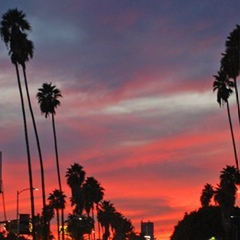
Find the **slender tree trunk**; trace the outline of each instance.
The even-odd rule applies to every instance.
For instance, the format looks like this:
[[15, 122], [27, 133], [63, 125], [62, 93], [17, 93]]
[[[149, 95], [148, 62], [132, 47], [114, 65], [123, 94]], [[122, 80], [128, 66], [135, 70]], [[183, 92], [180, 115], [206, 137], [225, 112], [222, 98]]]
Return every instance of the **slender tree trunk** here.
[[[29, 91], [28, 86], [27, 78], [26, 73], [26, 69], [25, 65], [22, 65], [23, 72], [25, 84], [27, 99], [28, 99], [28, 103], [31, 116], [34, 130], [35, 134], [37, 147], [39, 156], [40, 166], [41, 173], [41, 177], [42, 193], [43, 209], [45, 209], [46, 205], [45, 186], [44, 175], [44, 171], [42, 155], [41, 150], [39, 138], [37, 128], [35, 119], [32, 107]], [[46, 218], [45, 213], [43, 217], [44, 219], [44, 237], [47, 238], [47, 229]]]
[[62, 232], [62, 240], [64, 240], [64, 238], [65, 236], [64, 237], [65, 233], [64, 230], [65, 232], [64, 225], [64, 209], [61, 209], [61, 218]]
[[[55, 125], [54, 114], [52, 114], [52, 124], [53, 128], [54, 142], [55, 150], [56, 160], [57, 172], [59, 188], [60, 191], [63, 192], [62, 190], [61, 179], [59, 164], [58, 151], [57, 143], [56, 130]], [[62, 233], [62, 240], [64, 240], [64, 209], [61, 209], [61, 220], [62, 230], [63, 228]]]
[[[100, 224], [99, 220], [97, 218], [98, 226], [98, 239], [100, 240], [101, 239], [101, 235]], [[99, 209], [99, 205], [98, 203], [96, 207], [97, 211], [97, 217], [98, 215]]]
[[16, 71], [18, 84], [19, 90], [20, 95], [21, 103], [23, 118], [24, 128], [26, 145], [27, 155], [28, 164], [29, 180], [30, 192], [31, 206], [32, 224], [32, 234], [33, 240], [36, 240], [35, 229], [34, 216], [35, 218], [34, 200], [33, 189], [32, 170], [31, 163], [30, 150], [28, 136], [27, 126], [25, 110], [24, 103], [23, 95], [21, 85], [19, 73], [18, 66], [19, 65], [15, 64]]
[[237, 153], [235, 141], [233, 130], [233, 128], [231, 118], [229, 104], [227, 100], [226, 104], [227, 102], [227, 106], [228, 118], [230, 127], [231, 135], [233, 146], [235, 160], [236, 164], [236, 168], [239, 170], [238, 162], [238, 158]]
[[237, 105], [238, 113], [239, 127], [240, 125], [240, 112], [239, 97], [238, 92], [237, 81], [235, 77], [234, 81], [234, 85], [236, 97], [236, 101]]
[[[86, 210], [85, 208], [86, 214], [87, 212], [87, 217], [90, 218], [90, 210]], [[92, 230], [89, 234], [88, 232], [88, 240], [93, 239], [91, 238], [92, 234]]]
[[58, 151], [57, 143], [56, 130], [55, 125], [54, 114], [52, 114], [52, 124], [53, 128], [54, 142], [55, 151], [56, 159], [57, 174], [58, 178], [59, 190], [62, 191], [61, 181], [60, 172], [59, 164]]
[[93, 226], [93, 240], [97, 239], [96, 238], [95, 235], [96, 237], [95, 232], [95, 223], [94, 210], [94, 204], [93, 202], [92, 212]]
[[110, 235], [109, 226], [105, 226], [103, 236], [103, 240], [108, 240], [108, 239]]
[[56, 209], [57, 217], [57, 228], [58, 240], [60, 240], [60, 236], [59, 223], [59, 211], [60, 210]]

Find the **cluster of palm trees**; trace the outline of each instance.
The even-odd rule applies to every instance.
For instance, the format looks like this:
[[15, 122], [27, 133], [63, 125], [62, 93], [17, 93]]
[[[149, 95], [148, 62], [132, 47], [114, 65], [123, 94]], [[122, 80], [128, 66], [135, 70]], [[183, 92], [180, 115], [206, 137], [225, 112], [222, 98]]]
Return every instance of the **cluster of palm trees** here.
[[[218, 213], [218, 208], [213, 208], [212, 202], [214, 201], [215, 205], [220, 209], [221, 214], [219, 215], [221, 220], [221, 226], [224, 230], [224, 236], [218, 239], [224, 239], [228, 240], [233, 239], [231, 235], [231, 223], [230, 225], [231, 216], [238, 215], [239, 219], [239, 208], [235, 206], [237, 190], [236, 185], [240, 183], [240, 177], [238, 155], [235, 137], [239, 130], [235, 131], [230, 110], [229, 97], [235, 92], [237, 111], [238, 124], [240, 127], [240, 109], [237, 79], [240, 73], [240, 26], [236, 25], [235, 29], [229, 34], [225, 43], [225, 50], [220, 61], [220, 69], [215, 76], [214, 74], [213, 91], [217, 91], [217, 101], [221, 108], [225, 103], [227, 107], [227, 112], [231, 135], [235, 162], [235, 166], [228, 166], [221, 171], [220, 178], [220, 183], [215, 188], [210, 184], [207, 183], [203, 188], [200, 199], [202, 207], [197, 212], [193, 212], [190, 214], [186, 214], [184, 218], [176, 227], [171, 239], [176, 240], [184, 238], [185, 239], [204, 239], [202, 234], [203, 232], [202, 226], [206, 224], [207, 216], [211, 211], [210, 217], [213, 220], [217, 220], [217, 213], [215, 216], [216, 210]], [[203, 230], [206, 231], [206, 235], [209, 234], [209, 225]], [[199, 223], [201, 224], [194, 231], [193, 229]], [[199, 217], [203, 215], [204, 217], [201, 219]], [[211, 223], [207, 222], [207, 226]], [[240, 227], [238, 230], [240, 235]], [[221, 230], [218, 234], [222, 234]], [[202, 231], [198, 232], [199, 228]], [[212, 217], [214, 213], [215, 217]], [[195, 233], [192, 235], [189, 233]], [[208, 236], [209, 239], [212, 236]], [[199, 234], [199, 236], [195, 235]]]
[[[27, 101], [35, 134], [39, 158], [41, 173], [42, 196], [43, 208], [44, 210], [46, 207], [45, 185], [44, 180], [44, 170], [43, 161], [40, 144], [36, 123], [32, 107], [28, 85], [26, 70], [26, 62], [30, 60], [33, 56], [34, 48], [33, 42], [28, 39], [28, 34], [31, 30], [31, 27], [29, 23], [25, 18], [25, 14], [17, 9], [9, 9], [2, 17], [0, 32], [2, 39], [6, 45], [12, 62], [16, 70], [17, 80], [20, 97], [22, 112], [27, 155], [28, 165], [29, 185], [31, 200], [31, 215], [35, 216], [33, 188], [32, 166], [31, 155], [29, 144], [28, 130], [26, 114], [26, 108], [24, 102], [24, 94], [22, 88], [22, 84], [19, 71], [19, 67], [21, 67], [23, 75]], [[56, 134], [54, 116], [56, 107], [60, 105], [59, 97], [61, 97], [61, 92], [55, 86], [50, 83], [44, 83], [38, 92], [37, 96], [41, 111], [47, 118], [50, 114], [52, 117], [52, 121], [54, 138], [58, 178], [60, 191], [62, 191], [61, 184], [59, 166]], [[33, 237], [35, 240], [35, 225], [33, 222]], [[47, 228], [43, 231], [47, 234]]]
[[[237, 186], [239, 183], [239, 179], [240, 175], [238, 170], [236, 167], [227, 165], [220, 173], [220, 180], [218, 184], [214, 187], [213, 185], [208, 183], [204, 185], [200, 197], [201, 207], [197, 210], [190, 213], [186, 213], [183, 219], [176, 225], [173, 233], [170, 239], [172, 240], [191, 239], [212, 239], [213, 235], [216, 239], [228, 240], [237, 239], [240, 233], [240, 228], [239, 219], [240, 209], [236, 206], [237, 190]], [[237, 220], [235, 223], [235, 219]]]
[[[67, 230], [72, 238], [78, 240], [83, 239], [83, 235], [88, 235], [90, 239], [96, 239], [96, 231], [98, 234], [97, 238], [100, 239], [106, 240], [110, 238], [117, 240], [124, 239], [137, 239], [138, 236], [134, 233], [134, 228], [130, 220], [125, 217], [118, 211], [116, 209], [113, 204], [109, 201], [104, 200], [104, 189], [94, 177], [86, 177], [86, 174], [82, 166], [77, 163], [75, 163], [68, 168], [66, 173], [67, 183], [71, 190], [71, 196], [70, 200], [73, 208], [73, 213], [69, 215], [66, 221], [67, 225]], [[97, 231], [95, 227], [97, 224]], [[94, 221], [97, 220], [98, 224]]]
[[[212, 202], [211, 200], [214, 200], [215, 204], [216, 204], [221, 208], [222, 223], [226, 236], [226, 240], [231, 239], [230, 235], [231, 233], [231, 223], [230, 225], [231, 217], [235, 216], [236, 210], [237, 210], [235, 206], [237, 194], [237, 186], [240, 182], [239, 183], [240, 177], [239, 170], [233, 166], [227, 166], [221, 171], [220, 178], [220, 182], [215, 189], [211, 184], [207, 183], [204, 187], [202, 191], [200, 199], [202, 207], [206, 208], [210, 206]], [[239, 228], [238, 231], [240, 230]]]
[[240, 71], [240, 27], [238, 24], [235, 29], [229, 34], [225, 43], [225, 53], [223, 53], [220, 62], [220, 69], [215, 77], [214, 75], [215, 80], [213, 84], [213, 90], [217, 92], [217, 101], [220, 106], [227, 105], [227, 109], [228, 119], [229, 122], [232, 141], [235, 160], [236, 168], [239, 169], [237, 148], [236, 145], [235, 137], [234, 133], [238, 132], [239, 130], [234, 132], [231, 115], [229, 103], [229, 98], [232, 93], [235, 92], [238, 117], [239, 127], [240, 125], [240, 110], [238, 90], [237, 81]]
[[239, 184], [239, 177], [240, 177], [238, 169], [237, 169], [233, 166], [225, 166], [227, 167], [223, 169], [220, 174], [220, 183], [214, 188], [211, 184], [207, 183], [202, 190], [200, 200], [202, 207], [207, 207], [211, 205], [212, 204], [212, 200], [222, 208], [225, 216], [228, 217], [231, 215], [231, 212], [235, 205], [237, 194], [237, 186], [235, 185]]
[[[104, 229], [102, 235], [103, 240], [107, 240], [111, 236], [114, 240], [123, 239], [138, 239], [138, 236], [134, 233], [131, 221], [118, 212], [110, 201], [103, 200], [104, 190], [96, 179], [92, 177], [85, 178], [85, 172], [79, 164], [75, 163], [68, 168], [66, 174], [67, 183], [72, 192], [70, 200], [73, 210], [66, 221], [64, 219], [64, 211], [66, 203], [66, 196], [63, 191], [60, 172], [55, 121], [56, 108], [60, 105], [61, 91], [56, 86], [51, 83], [43, 83], [42, 87], [38, 89], [37, 97], [41, 112], [46, 118], [51, 116], [52, 122], [57, 174], [58, 186], [46, 200], [43, 159], [40, 142], [35, 119], [31, 102], [26, 71], [26, 62], [30, 60], [33, 56], [34, 48], [33, 42], [28, 39], [28, 34], [31, 30], [31, 26], [25, 17], [25, 14], [17, 9], [9, 9], [2, 17], [0, 32], [2, 40], [6, 44], [11, 61], [15, 68], [21, 104], [26, 147], [31, 205], [32, 229], [32, 234], [33, 240], [40, 239], [52, 239], [50, 227], [50, 222], [54, 216], [54, 212], [56, 213], [58, 234], [57, 238], [64, 240], [65, 236], [65, 226], [72, 239], [80, 240], [86, 235], [95, 240], [95, 219], [98, 219], [98, 238], [101, 239], [101, 229]], [[41, 176], [42, 198], [42, 216], [35, 216], [34, 198], [33, 189], [32, 163], [28, 132], [28, 125], [25, 102], [23, 102], [26, 97], [35, 135], [39, 158]], [[22, 68], [23, 83], [21, 80], [19, 68]], [[23, 91], [25, 87], [25, 96]]]

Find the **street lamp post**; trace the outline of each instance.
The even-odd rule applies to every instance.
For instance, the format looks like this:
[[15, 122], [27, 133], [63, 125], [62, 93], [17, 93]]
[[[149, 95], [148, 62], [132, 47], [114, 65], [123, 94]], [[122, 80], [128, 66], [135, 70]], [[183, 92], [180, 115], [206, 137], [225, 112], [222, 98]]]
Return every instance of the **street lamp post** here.
[[[23, 192], [29, 190], [31, 190], [31, 188], [27, 188], [23, 189], [19, 191], [17, 191], [17, 207], [16, 211], [17, 225], [17, 240], [19, 237], [20, 226], [19, 211], [19, 195]], [[38, 190], [38, 188], [33, 188], [33, 190]], [[34, 217], [33, 215], [32, 218]]]

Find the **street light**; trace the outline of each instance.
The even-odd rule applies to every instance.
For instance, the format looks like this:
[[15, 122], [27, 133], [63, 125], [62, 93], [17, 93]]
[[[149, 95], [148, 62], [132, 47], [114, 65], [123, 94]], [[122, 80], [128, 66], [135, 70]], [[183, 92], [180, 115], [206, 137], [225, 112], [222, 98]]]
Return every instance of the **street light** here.
[[[17, 191], [17, 208], [16, 212], [17, 224], [17, 240], [19, 236], [20, 225], [19, 216], [19, 195], [23, 192], [29, 190], [31, 190], [31, 188], [26, 188], [24, 189], [23, 189], [19, 191]], [[38, 188], [33, 188], [33, 190], [38, 190]]]

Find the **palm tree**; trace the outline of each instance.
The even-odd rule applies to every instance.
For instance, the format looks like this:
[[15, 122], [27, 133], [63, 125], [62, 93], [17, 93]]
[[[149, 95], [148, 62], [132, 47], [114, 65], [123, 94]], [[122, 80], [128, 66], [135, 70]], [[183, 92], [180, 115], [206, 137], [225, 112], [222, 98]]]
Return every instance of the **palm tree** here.
[[114, 214], [116, 213], [116, 210], [113, 204], [109, 201], [104, 201], [100, 203], [98, 214], [97, 216], [98, 220], [104, 229], [103, 237], [102, 238], [103, 240], [107, 240], [109, 238], [110, 234], [110, 227], [113, 221]]
[[128, 238], [133, 231], [133, 226], [130, 220], [124, 217], [121, 213], [117, 212], [113, 215], [112, 226], [113, 230], [114, 228], [114, 233], [113, 240], [117, 240], [128, 239]]
[[235, 141], [233, 130], [232, 122], [231, 117], [229, 104], [228, 99], [231, 94], [232, 94], [232, 90], [230, 87], [234, 86], [233, 85], [232, 81], [229, 80], [225, 72], [221, 70], [220, 70], [217, 75], [213, 76], [215, 77], [215, 80], [213, 84], [213, 91], [216, 91], [217, 89], [217, 102], [219, 103], [220, 107], [224, 105], [225, 102], [227, 106], [227, 111], [230, 129], [233, 147], [235, 159], [235, 161], [237, 169], [239, 169], [238, 163], [238, 159]]
[[37, 94], [38, 102], [40, 105], [41, 113], [45, 115], [45, 119], [51, 115], [52, 119], [52, 123], [54, 139], [55, 150], [56, 158], [57, 173], [58, 177], [58, 182], [60, 191], [62, 191], [61, 181], [59, 165], [58, 150], [57, 145], [57, 141], [55, 124], [55, 120], [54, 116], [56, 113], [56, 108], [61, 104], [59, 100], [60, 97], [62, 97], [61, 92], [60, 90], [56, 88], [56, 86], [51, 83], [43, 83], [42, 88], [39, 88]]
[[42, 212], [43, 224], [43, 239], [50, 239], [51, 236], [50, 225], [51, 220], [54, 218], [54, 210], [52, 206], [53, 205], [47, 204], [49, 205], [45, 205], [45, 207]]
[[[49, 204], [52, 208], [56, 210], [57, 220], [58, 237], [58, 239], [60, 239], [59, 222], [59, 210], [65, 208], [65, 203], [66, 203], [65, 199], [66, 197], [61, 190], [55, 189], [49, 196], [48, 201], [49, 199]], [[63, 228], [63, 225], [62, 226]], [[63, 229], [62, 230], [63, 232]]]
[[[57, 140], [56, 133], [55, 120], [54, 116], [56, 113], [55, 109], [59, 106], [60, 106], [60, 103], [59, 98], [62, 97], [61, 92], [60, 90], [56, 88], [56, 86], [51, 83], [44, 83], [41, 88], [37, 89], [39, 90], [37, 94], [38, 102], [40, 106], [41, 111], [45, 116], [46, 119], [50, 114], [52, 118], [52, 122], [54, 141], [56, 159], [56, 163], [58, 180], [59, 188], [61, 192], [62, 190], [61, 180], [60, 173], [59, 162], [58, 153]], [[64, 226], [64, 213], [62, 208], [62, 215], [61, 213], [62, 218], [61, 223], [63, 228]], [[64, 240], [64, 232], [63, 230], [62, 235], [63, 240]]]
[[233, 79], [236, 96], [236, 100], [238, 112], [239, 125], [240, 123], [240, 110], [239, 99], [237, 83], [237, 78], [239, 74], [240, 68], [240, 26], [236, 24], [236, 28], [231, 32], [227, 38], [225, 45], [226, 49], [226, 52], [223, 57], [221, 61], [221, 65], [223, 69], [229, 77]]
[[36, 139], [37, 146], [39, 157], [41, 173], [41, 177], [42, 193], [43, 209], [44, 209], [46, 204], [45, 189], [44, 171], [42, 155], [39, 138], [37, 128], [35, 119], [31, 102], [30, 95], [29, 91], [27, 78], [26, 71], [26, 66], [25, 62], [29, 60], [29, 56], [30, 57], [32, 58], [33, 54], [33, 43], [27, 39], [23, 39], [23, 41], [21, 44], [21, 45], [23, 48], [23, 55], [27, 55], [20, 61], [20, 63], [22, 67], [25, 85], [27, 98], [30, 112]]
[[[25, 85], [27, 98], [32, 121], [36, 140], [39, 157], [41, 173], [42, 196], [43, 206], [43, 210], [45, 207], [46, 201], [45, 192], [44, 171], [42, 156], [39, 138], [35, 119], [32, 107], [28, 85], [26, 71], [26, 61], [30, 61], [28, 60], [33, 57], [33, 53], [34, 47], [32, 41], [28, 40], [26, 34], [19, 31], [16, 39], [20, 47], [17, 51], [13, 52], [10, 50], [14, 56], [12, 56], [17, 58], [17, 62], [22, 66], [23, 73]], [[25, 18], [25, 14], [16, 10], [13, 11], [17, 11], [21, 17]], [[30, 32], [31, 29], [30, 24], [27, 21], [28, 28]], [[3, 31], [7, 33], [7, 29]]]
[[207, 183], [204, 187], [204, 189], [202, 191], [200, 199], [202, 207], [209, 207], [211, 200], [214, 195], [214, 189], [212, 185]]
[[76, 206], [74, 212], [77, 214], [82, 215], [82, 214], [84, 207], [84, 200], [82, 186], [85, 180], [85, 171], [84, 171], [82, 166], [77, 163], [75, 163], [69, 167], [67, 170], [66, 176], [67, 180], [67, 184], [70, 186], [72, 194], [71, 201], [73, 203], [71, 204]]
[[[34, 205], [33, 185], [32, 174], [31, 160], [29, 143], [27, 126], [25, 109], [23, 96], [20, 78], [19, 73], [18, 64], [22, 63], [23, 59], [26, 59], [26, 54], [28, 55], [23, 48], [21, 44], [26, 37], [26, 32], [30, 31], [31, 29], [30, 25], [25, 18], [25, 14], [21, 11], [16, 10], [18, 9], [13, 9], [7, 11], [2, 17], [0, 33], [1, 31], [1, 37], [8, 48], [12, 63], [16, 66], [15, 67], [20, 97], [22, 111], [24, 128], [26, 146], [28, 165], [29, 180], [29, 184], [31, 204], [31, 214], [33, 219], [35, 214]], [[32, 230], [33, 239], [35, 239], [35, 226], [33, 220], [33, 232]], [[29, 44], [29, 42], [26, 43]]]
[[[90, 210], [92, 210], [92, 216], [93, 220], [95, 219], [94, 214], [94, 204], [96, 204], [96, 208], [98, 211], [98, 206], [99, 202], [103, 199], [104, 193], [104, 188], [102, 188], [99, 182], [93, 177], [88, 177], [84, 183], [83, 186], [83, 193], [85, 201], [85, 209], [87, 213], [88, 217], [90, 214]], [[93, 226], [94, 238], [95, 240], [95, 223]], [[99, 237], [100, 240], [100, 235]], [[100, 234], [100, 230], [99, 233]]]
[[229, 198], [227, 202], [225, 204], [231, 208], [235, 205], [237, 189], [236, 184], [237, 184], [239, 172], [238, 171], [234, 166], [227, 166], [221, 171], [220, 178], [220, 186], [224, 191], [225, 193]]
[[215, 191], [215, 194], [214, 199], [219, 205], [221, 209], [222, 215], [222, 223], [226, 233], [227, 240], [230, 239], [230, 216], [233, 214], [236, 198], [237, 189], [236, 184], [238, 180], [239, 176], [239, 170], [232, 166], [228, 166], [222, 170], [220, 176], [220, 183], [217, 187]]

